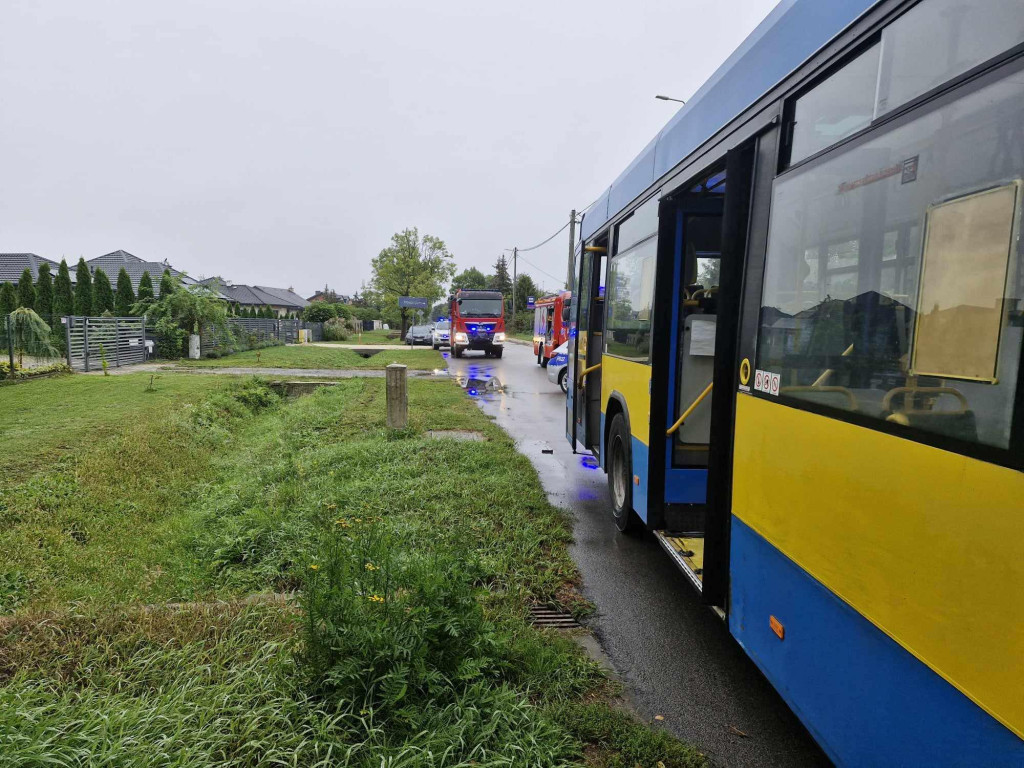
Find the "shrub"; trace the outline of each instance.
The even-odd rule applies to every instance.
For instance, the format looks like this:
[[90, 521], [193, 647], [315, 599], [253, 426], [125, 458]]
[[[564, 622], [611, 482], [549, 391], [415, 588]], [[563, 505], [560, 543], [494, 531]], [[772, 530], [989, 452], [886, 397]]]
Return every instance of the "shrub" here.
[[156, 352], [159, 357], [167, 359], [179, 359], [182, 355], [188, 334], [170, 317], [163, 317], [155, 323], [156, 337]]
[[326, 322], [337, 317], [336, 309], [330, 304], [321, 301], [317, 301], [310, 304], [303, 312], [303, 319], [308, 322]]
[[344, 341], [348, 339], [350, 335], [350, 331], [344, 319], [339, 318], [333, 318], [324, 323], [324, 327], [323, 331], [325, 340], [334, 341]]
[[65, 362], [55, 363], [51, 365], [31, 368], [22, 368], [16, 363], [13, 373], [11, 372], [9, 362], [5, 360], [0, 361], [0, 380], [8, 380], [15, 381], [66, 373], [71, 373], [72, 369]]
[[205, 357], [208, 359], [217, 359], [221, 357], [221, 354], [216, 350], [210, 350], [205, 353]]

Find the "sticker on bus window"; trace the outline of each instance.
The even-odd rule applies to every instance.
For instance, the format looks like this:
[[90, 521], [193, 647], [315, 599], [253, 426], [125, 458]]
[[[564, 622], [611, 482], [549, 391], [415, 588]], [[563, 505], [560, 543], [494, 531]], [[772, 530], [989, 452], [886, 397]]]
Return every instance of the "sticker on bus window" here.
[[766, 371], [756, 370], [754, 380], [754, 390], [775, 396], [778, 396], [781, 382], [781, 375], [777, 373], [773, 373]]

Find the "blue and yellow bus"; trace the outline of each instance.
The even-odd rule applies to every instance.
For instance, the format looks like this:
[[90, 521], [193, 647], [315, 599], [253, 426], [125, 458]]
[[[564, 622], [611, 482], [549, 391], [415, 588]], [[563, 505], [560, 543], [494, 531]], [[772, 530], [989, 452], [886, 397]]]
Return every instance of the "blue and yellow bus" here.
[[1024, 2], [1019, 0], [788, 0], [777, 7], [584, 215], [571, 322], [567, 438], [597, 456], [608, 478], [615, 525], [650, 531], [835, 762], [860, 766], [1024, 766], [1024, 260], [1020, 238], [1024, 171]]

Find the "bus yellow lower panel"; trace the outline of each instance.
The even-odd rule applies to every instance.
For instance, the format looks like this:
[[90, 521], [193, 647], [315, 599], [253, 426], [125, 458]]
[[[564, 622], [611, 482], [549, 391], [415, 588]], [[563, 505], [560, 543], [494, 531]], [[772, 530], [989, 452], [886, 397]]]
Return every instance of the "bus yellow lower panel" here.
[[739, 395], [737, 405], [733, 503], [736, 516], [804, 570], [1018, 735], [1024, 735], [1024, 538], [1024, 473], [750, 396]]

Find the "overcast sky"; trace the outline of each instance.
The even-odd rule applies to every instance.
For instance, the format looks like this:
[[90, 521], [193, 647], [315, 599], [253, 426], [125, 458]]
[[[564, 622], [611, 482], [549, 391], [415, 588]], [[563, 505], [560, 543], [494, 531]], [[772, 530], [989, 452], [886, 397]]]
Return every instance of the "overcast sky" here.
[[[194, 276], [220, 275], [234, 282], [289, 287], [307, 295], [326, 284], [345, 294], [370, 277], [370, 260], [398, 229], [414, 226], [445, 239], [460, 269], [475, 265], [486, 273], [504, 247], [534, 245], [600, 194], [680, 106], [653, 99], [656, 93], [688, 98], [774, 6], [776, 0], [687, 0], [629, 3], [600, 0], [518, 3], [265, 0], [4, 0], [0, 14], [0, 140], [3, 184], [0, 188], [0, 252], [33, 252], [55, 259], [90, 258], [120, 248], [152, 261], [165, 260]], [[532, 254], [522, 268], [551, 288], [565, 275], [568, 234]]]

